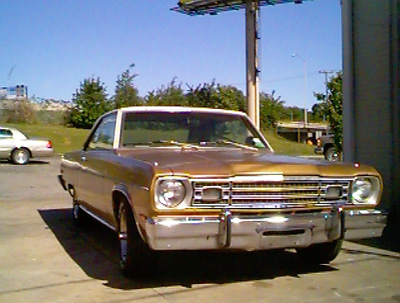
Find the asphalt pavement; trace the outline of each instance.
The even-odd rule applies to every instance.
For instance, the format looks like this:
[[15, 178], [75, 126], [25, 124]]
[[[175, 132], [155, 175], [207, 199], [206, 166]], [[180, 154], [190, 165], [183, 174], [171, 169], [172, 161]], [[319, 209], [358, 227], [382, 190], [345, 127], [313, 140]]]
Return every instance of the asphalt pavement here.
[[400, 250], [398, 238], [385, 232], [385, 238], [345, 243], [341, 253], [330, 265], [311, 266], [300, 263], [293, 251], [224, 254], [205, 252], [170, 252], [159, 255], [159, 267], [157, 273], [151, 278], [136, 280], [127, 279], [119, 272], [116, 234], [94, 221], [79, 229], [72, 223], [71, 210], [71, 199], [58, 183], [59, 157], [44, 161], [36, 161], [24, 166], [18, 166], [0, 161], [0, 302], [69, 302], [123, 303], [128, 302], [199, 302], [203, 303], [216, 302], [280, 302], [305, 302], [358, 302], [400, 302]]

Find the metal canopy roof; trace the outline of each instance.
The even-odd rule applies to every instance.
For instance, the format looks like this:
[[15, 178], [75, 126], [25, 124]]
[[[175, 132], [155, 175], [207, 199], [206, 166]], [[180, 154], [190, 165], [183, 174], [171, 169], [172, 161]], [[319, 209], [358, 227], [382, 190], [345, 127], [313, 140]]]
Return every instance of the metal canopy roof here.
[[[178, 4], [179, 6], [172, 8], [172, 10], [178, 12], [192, 16], [197, 15], [204, 15], [206, 14], [215, 15], [220, 12], [234, 10], [244, 9], [246, 5], [246, 0], [181, 0]], [[300, 4], [304, 1], [309, 1], [307, 0], [259, 0], [258, 3], [259, 6], [274, 5], [278, 4], [291, 3]]]

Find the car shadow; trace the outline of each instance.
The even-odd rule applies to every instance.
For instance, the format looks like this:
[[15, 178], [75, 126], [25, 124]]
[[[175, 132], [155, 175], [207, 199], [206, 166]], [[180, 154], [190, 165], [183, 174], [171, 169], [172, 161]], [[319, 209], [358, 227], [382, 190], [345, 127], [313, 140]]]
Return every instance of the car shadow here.
[[0, 162], [2, 164], [13, 166], [25, 166], [42, 165], [46, 165], [50, 163], [49, 161], [35, 159], [31, 159], [27, 164], [23, 165], [19, 165], [15, 164], [10, 161], [3, 159], [5, 160], [1, 159]]
[[76, 227], [72, 219], [71, 209], [52, 209], [50, 210], [39, 210], [40, 215], [49, 228], [69, 255], [87, 275], [95, 279], [106, 281], [104, 285], [113, 288], [127, 290], [179, 285], [189, 289], [198, 284], [204, 285], [201, 287], [214, 287], [209, 284], [222, 284], [246, 281], [257, 281], [262, 284], [259, 280], [272, 279], [285, 276], [296, 277], [308, 273], [335, 271], [335, 267], [322, 265], [307, 265], [300, 262], [295, 252], [287, 251], [251, 252], [220, 253], [222, 252], [198, 251], [160, 252], [157, 255], [157, 270], [150, 278], [130, 279], [125, 278], [119, 270], [117, 234], [91, 218], [83, 227]]
[[25, 165], [45, 165], [50, 163], [50, 161], [40, 160], [38, 160], [34, 159], [36, 160], [31, 160]]
[[381, 237], [377, 238], [371, 238], [359, 240], [355, 240], [351, 242], [376, 248], [384, 249], [385, 250], [400, 253], [400, 223], [389, 223], [385, 228]]

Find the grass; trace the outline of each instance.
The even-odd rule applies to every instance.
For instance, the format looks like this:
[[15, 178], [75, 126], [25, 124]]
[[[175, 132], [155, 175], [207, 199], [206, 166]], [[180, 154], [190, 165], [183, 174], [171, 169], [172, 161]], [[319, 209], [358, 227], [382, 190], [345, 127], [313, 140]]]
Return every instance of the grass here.
[[294, 142], [283, 138], [269, 131], [262, 132], [276, 153], [289, 155], [302, 156], [315, 156], [314, 150], [315, 146]]
[[[55, 152], [61, 154], [70, 151], [82, 149], [83, 144], [89, 133], [89, 130], [70, 128], [58, 125], [36, 124], [5, 124], [4, 126], [14, 127], [20, 130], [30, 137], [41, 137], [50, 139], [52, 141]], [[282, 154], [302, 156], [309, 156], [314, 155], [314, 147], [307, 145], [294, 142], [283, 138], [269, 131], [263, 133], [277, 154]]]

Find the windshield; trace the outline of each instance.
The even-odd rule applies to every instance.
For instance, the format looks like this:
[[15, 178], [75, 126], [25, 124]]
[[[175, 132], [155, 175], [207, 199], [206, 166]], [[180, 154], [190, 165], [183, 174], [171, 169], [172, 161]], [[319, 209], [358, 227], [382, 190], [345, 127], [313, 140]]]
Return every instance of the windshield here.
[[124, 122], [121, 137], [121, 146], [166, 145], [182, 146], [186, 144], [189, 146], [227, 146], [237, 148], [268, 148], [263, 138], [261, 138], [251, 124], [244, 118], [238, 115], [232, 115], [213, 113], [195, 113], [141, 112], [137, 113], [125, 113]]

